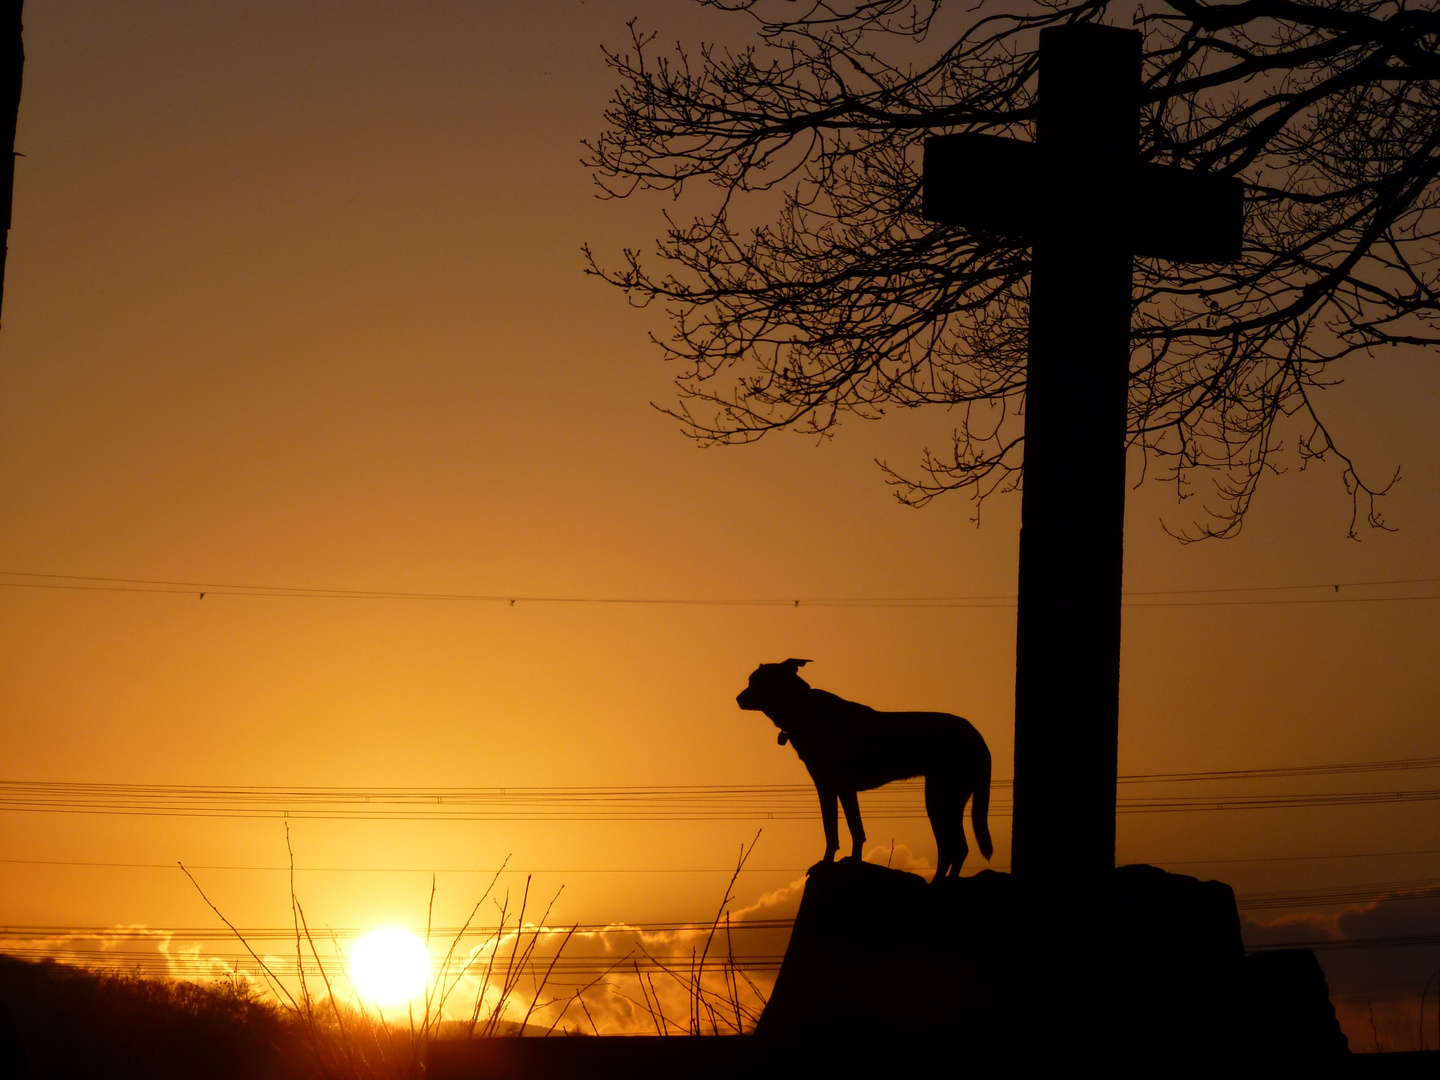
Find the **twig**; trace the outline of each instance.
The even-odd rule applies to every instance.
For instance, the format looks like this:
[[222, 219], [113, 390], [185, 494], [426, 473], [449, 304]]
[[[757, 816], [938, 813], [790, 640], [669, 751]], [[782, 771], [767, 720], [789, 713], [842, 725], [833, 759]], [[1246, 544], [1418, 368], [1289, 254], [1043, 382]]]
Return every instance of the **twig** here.
[[484, 980], [477, 997], [475, 1008], [472, 1015], [469, 1037], [474, 1039], [474, 1031], [483, 1003], [484, 996], [488, 989], [493, 971], [494, 964], [503, 936], [503, 932], [508, 911], [509, 893], [507, 888], [504, 904], [497, 903], [500, 913], [500, 922], [491, 938], [493, 945], [489, 952]]
[[649, 995], [646, 989], [644, 978], [638, 966], [638, 961], [632, 961], [641, 993], [645, 1000], [646, 1007], [656, 1028], [657, 1035], [662, 1034], [660, 1023], [653, 1008], [650, 1003]]
[[[692, 985], [683, 977], [647, 951], [642, 950], [643, 954], [658, 968], [688, 992]], [[701, 988], [701, 994], [724, 1001], [723, 996], [713, 990]], [[741, 972], [741, 976], [763, 1002], [763, 996], [750, 980]], [[742, 1006], [742, 1011], [747, 1018], [758, 1020], [758, 1014]]]
[[475, 905], [470, 914], [453, 940], [441, 965], [441, 984], [442, 990], [437, 1007], [439, 1014], [443, 1016], [445, 1003], [473, 964], [473, 958], [465, 963], [446, 990], [443, 979], [450, 969], [451, 959], [478, 912], [479, 908], [489, 896], [505, 867], [508, 863], [508, 855], [499, 870], [497, 870], [491, 882]]
[[191, 881], [204, 901], [243, 945], [268, 978], [272, 980], [289, 1001], [297, 1016], [301, 1015], [299, 1007], [293, 996], [280, 980], [274, 974], [269, 967], [254, 951], [241, 933], [220, 911], [210, 900], [188, 869], [181, 863], [176, 864]]
[[718, 911], [705, 942], [705, 946], [699, 960], [700, 978], [694, 979], [694, 994], [692, 1012], [698, 1030], [699, 1012], [702, 1001], [700, 990], [700, 980], [703, 976], [704, 964], [720, 921], [733, 897], [732, 892], [739, 875], [758, 841], [762, 830], [757, 830], [756, 835], [747, 849], [742, 843], [740, 856], [735, 870], [726, 889]]
[[532, 876], [527, 875], [525, 888], [522, 894], [522, 903], [517, 918], [516, 937], [503, 979], [500, 998], [492, 1012], [485, 1031], [486, 1036], [492, 1036], [501, 1019], [514, 985], [512, 978], [518, 956], [522, 947], [524, 914], [528, 903], [528, 892]]
[[319, 972], [326, 987], [328, 999], [340, 1033], [341, 1044], [344, 1049], [352, 1080], [359, 1080], [358, 1071], [355, 1064], [351, 1044], [345, 1028], [343, 1017], [336, 1002], [334, 991], [317, 950], [301, 905], [297, 897], [292, 892], [292, 900], [299, 919], [299, 923], [316, 961]]
[[584, 992], [577, 992], [576, 998], [590, 1023], [593, 1031], [596, 1036], [600, 1034], [591, 1014], [590, 1013], [581, 995]]
[[[220, 911], [208, 897], [188, 869], [181, 863], [176, 863], [190, 880], [205, 902], [242, 944], [254, 960], [285, 996], [296, 1016], [303, 1020], [304, 1015], [294, 997], [264, 961], [258, 956], [240, 931]], [[312, 1047], [322, 1074], [328, 1078], [329, 1074], [317, 1045], [312, 1041]]]
[[[583, 1001], [583, 994], [588, 991], [608, 977], [613, 971], [633, 955], [633, 951], [614, 963], [607, 970], [580, 989], [575, 996], [579, 1001], [587, 1016], [591, 1020], [591, 1025], [597, 1035], [599, 1033], [589, 1012]], [[546, 1038], [552, 1032], [555, 1026], [560, 1021], [558, 1016], [556, 1021], [546, 1033]], [[559, 1015], [563, 1017], [565, 1010]]]
[[743, 1033], [741, 1020], [738, 987], [738, 981], [735, 976], [737, 964], [733, 948], [729, 911], [725, 917], [727, 955], [728, 965], [724, 973], [730, 990], [731, 1000], [735, 1013], [736, 1034]]
[[677, 1023], [672, 1022], [665, 1013], [660, 1001], [660, 996], [654, 984], [652, 975], [647, 975], [650, 985], [650, 991], [655, 1001], [656, 1009], [660, 1017], [663, 1024], [663, 1035], [669, 1036], [669, 1028], [672, 1024], [681, 1030], [685, 1030]]
[[535, 993], [522, 1021], [520, 1031], [522, 1036], [526, 1025], [538, 1002], [540, 994], [546, 984], [555, 966], [569, 941], [578, 928], [576, 923], [565, 935], [537, 987]]
[[[304, 967], [301, 935], [297, 910], [298, 901], [294, 881], [294, 859], [288, 821], [284, 825], [288, 860], [290, 899], [294, 932], [297, 963], [297, 974], [304, 1010], [302, 1018], [317, 1059], [321, 1058], [320, 1044], [315, 1026], [313, 1004], [306, 980]], [[328, 1075], [328, 1071], [322, 1061], [321, 1070]]]
[[[432, 886], [427, 908], [427, 921], [424, 946], [427, 963], [426, 978], [424, 990], [424, 1011], [421, 1024], [421, 1034], [428, 1043], [429, 1036], [431, 988], [428, 968], [430, 960], [429, 947], [433, 922], [433, 908], [436, 891], [436, 875], [432, 873]], [[411, 1076], [416, 1077], [420, 1072], [419, 1050], [415, 1032], [412, 997], [407, 1003], [407, 1014], [410, 1030]]]

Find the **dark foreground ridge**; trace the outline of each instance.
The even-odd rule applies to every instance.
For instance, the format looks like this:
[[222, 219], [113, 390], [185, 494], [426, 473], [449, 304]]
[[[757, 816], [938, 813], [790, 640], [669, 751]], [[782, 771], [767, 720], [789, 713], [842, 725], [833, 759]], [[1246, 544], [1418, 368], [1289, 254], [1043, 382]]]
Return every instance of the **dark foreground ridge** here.
[[[1228, 887], [1141, 866], [1120, 868], [1096, 895], [1027, 896], [1009, 876], [992, 872], [932, 885], [911, 874], [846, 860], [819, 871], [807, 882], [789, 951], [756, 1036], [498, 1038], [430, 1043], [426, 1080], [677, 1077], [681, 1080], [792, 1080], [809, 1077], [868, 1080], [937, 1068], [945, 1075], [1161, 1077], [1415, 1077], [1440, 1075], [1440, 1054], [1349, 1055], [1313, 954], [1300, 950], [1243, 956], [1232, 892]], [[0, 1080], [167, 1080], [171, 1077], [247, 1080], [318, 1080], [323, 1075], [297, 1021], [236, 986], [228, 988], [130, 978], [0, 956], [0, 1022], [0, 1076]], [[409, 1076], [409, 1067], [362, 1074]]]
[[754, 1036], [529, 1040], [431, 1045], [429, 1080], [666, 1075], [733, 1080], [815, 1076], [867, 1080], [939, 1066], [941, 1073], [986, 1076], [1061, 1076], [1083, 1070], [1106, 1076], [1264, 1076], [1309, 1077], [1393, 1075], [1357, 1067], [1335, 1018], [1323, 972], [1306, 949], [1245, 956], [1231, 888], [1141, 865], [1119, 868], [1095, 894], [1029, 895], [1008, 875], [991, 871], [930, 885], [917, 876], [849, 859], [817, 868], [807, 882], [790, 944], [772, 996]]
[[203, 1077], [207, 1080], [308, 1080], [312, 1074], [310, 1055], [295, 1024], [242, 983], [204, 985], [95, 971], [49, 961], [33, 962], [0, 955], [0, 1080], [176, 1080]]
[[1231, 887], [1141, 865], [1118, 868], [1105, 885], [1089, 894], [1027, 893], [1010, 875], [990, 871], [928, 885], [918, 876], [847, 859], [812, 877], [807, 884], [786, 958], [757, 1034], [776, 1041], [830, 1042], [878, 1021], [948, 1044], [959, 1059], [987, 1069], [1090, 1063], [1108, 1073], [1214, 1075], [1259, 1069], [1279, 1075], [1347, 1075], [1352, 1059], [1331, 1005], [1323, 972], [1308, 949], [1245, 955]]

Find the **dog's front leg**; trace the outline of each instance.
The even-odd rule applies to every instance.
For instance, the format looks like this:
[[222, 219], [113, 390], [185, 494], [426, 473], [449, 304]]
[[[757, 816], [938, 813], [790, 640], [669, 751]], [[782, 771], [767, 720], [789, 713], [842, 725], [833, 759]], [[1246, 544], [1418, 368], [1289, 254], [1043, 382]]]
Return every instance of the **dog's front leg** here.
[[834, 790], [817, 786], [817, 792], [819, 796], [826, 843], [825, 853], [821, 861], [807, 871], [807, 875], [812, 872], [831, 863], [838, 851], [839, 844], [838, 835], [837, 795]]
[[847, 827], [850, 833], [852, 841], [852, 857], [857, 860], [861, 860], [865, 837], [858, 804], [858, 794], [854, 791], [847, 791], [839, 794], [839, 801], [844, 810]]

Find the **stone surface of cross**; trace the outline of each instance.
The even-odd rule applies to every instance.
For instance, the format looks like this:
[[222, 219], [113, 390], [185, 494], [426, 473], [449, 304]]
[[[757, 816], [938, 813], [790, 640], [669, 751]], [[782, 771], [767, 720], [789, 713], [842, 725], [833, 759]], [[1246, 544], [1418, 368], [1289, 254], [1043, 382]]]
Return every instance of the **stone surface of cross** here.
[[1044, 886], [1096, 880], [1114, 868], [1123, 536], [1132, 271], [1136, 254], [1180, 261], [1229, 261], [1241, 254], [1242, 191], [1240, 181], [1138, 161], [1142, 39], [1140, 32], [1080, 23], [1041, 31], [1035, 140], [1029, 143], [973, 133], [933, 137], [926, 142], [923, 184], [924, 214], [935, 221], [1024, 240], [1033, 248], [1017, 630], [1015, 769], [1012, 867], [1016, 876]]

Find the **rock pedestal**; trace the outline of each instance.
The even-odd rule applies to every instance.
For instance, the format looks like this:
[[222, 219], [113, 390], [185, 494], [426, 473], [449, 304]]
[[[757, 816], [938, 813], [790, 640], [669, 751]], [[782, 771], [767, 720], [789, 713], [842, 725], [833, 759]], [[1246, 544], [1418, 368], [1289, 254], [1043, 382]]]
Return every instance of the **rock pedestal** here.
[[1088, 1062], [1109, 1072], [1193, 1075], [1262, 1065], [1297, 1074], [1330, 1075], [1349, 1066], [1349, 1054], [1314, 955], [1303, 951], [1245, 957], [1231, 888], [1145, 866], [1122, 867], [1097, 891], [1067, 894], [1026, 892], [1011, 876], [991, 871], [929, 885], [915, 875], [847, 859], [815, 872], [807, 882], [788, 952], [756, 1035], [786, 1045], [840, 1046], [879, 1041], [901, 1048], [923, 1042], [943, 1051], [954, 1064], [996, 1070], [1049, 1064], [1071, 1067]]

